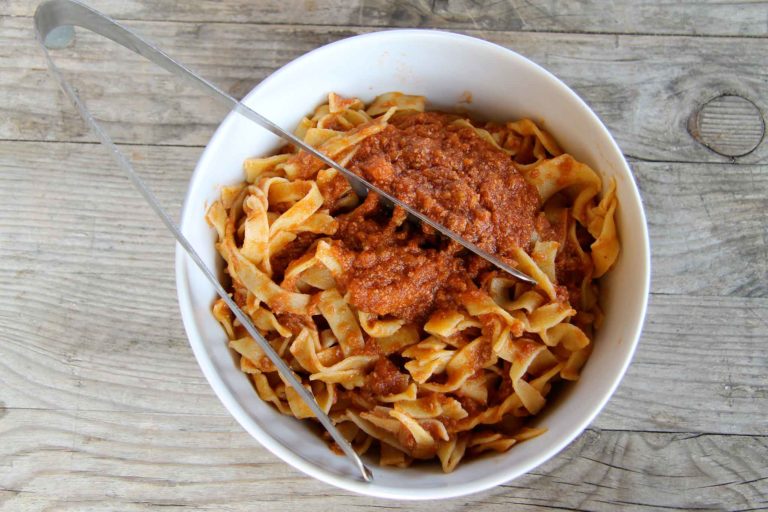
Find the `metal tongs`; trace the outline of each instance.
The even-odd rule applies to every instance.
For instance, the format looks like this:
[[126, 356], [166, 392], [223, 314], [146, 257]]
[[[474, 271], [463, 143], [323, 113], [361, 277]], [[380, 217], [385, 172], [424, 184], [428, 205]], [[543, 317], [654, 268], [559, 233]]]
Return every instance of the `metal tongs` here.
[[210, 282], [218, 294], [276, 367], [282, 377], [293, 387], [348, 458], [352, 461], [364, 481], [372, 482], [373, 474], [319, 406], [311, 393], [301, 383], [299, 379], [254, 326], [247, 314], [242, 311], [222, 286], [213, 271], [207, 267], [171, 217], [162, 207], [157, 199], [133, 168], [130, 162], [96, 121], [70, 84], [65, 80], [49, 54], [48, 48], [61, 48], [74, 37], [73, 26], [78, 26], [99, 34], [129, 49], [214, 97], [226, 106], [315, 157], [346, 176], [355, 192], [363, 197], [370, 191], [377, 193], [385, 204], [401, 207], [410, 215], [503, 270], [519, 279], [535, 284], [535, 280], [483, 250], [337, 163], [325, 155], [248, 107], [170, 57], [156, 46], [105, 15], [75, 0], [48, 0], [39, 4], [34, 17], [36, 35], [47, 60], [51, 72], [86, 122], [110, 152], [117, 163], [189, 256]]

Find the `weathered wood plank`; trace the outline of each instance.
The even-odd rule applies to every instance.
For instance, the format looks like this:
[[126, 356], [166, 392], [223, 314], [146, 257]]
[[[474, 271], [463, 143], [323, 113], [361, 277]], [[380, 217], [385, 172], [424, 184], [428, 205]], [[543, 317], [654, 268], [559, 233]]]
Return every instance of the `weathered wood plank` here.
[[652, 258], [652, 291], [666, 294], [683, 293], [712, 296], [725, 295], [768, 297], [768, 168], [762, 166], [710, 165], [631, 162], [643, 198], [651, 236]]
[[[125, 179], [119, 175], [103, 149], [95, 144], [0, 143], [0, 210], [0, 340], [0, 398], [10, 407], [176, 412], [195, 410], [221, 410], [193, 360], [179, 322], [174, 289], [172, 240]], [[767, 177], [752, 166], [676, 165], [637, 162], [634, 167], [647, 199], [655, 260], [653, 300], [640, 350], [625, 382], [597, 423], [600, 428], [754, 434], [765, 433], [764, 412], [768, 407], [767, 355], [761, 347], [768, 335], [768, 301], [765, 297], [765, 196]], [[199, 148], [129, 147], [162, 201], [177, 209]], [[727, 287], [712, 282], [712, 272], [727, 278]], [[743, 294], [751, 298], [681, 295], [688, 293], [703, 295]], [[731, 218], [727, 231], [719, 226], [722, 218]], [[716, 242], [718, 250], [707, 248]]]
[[[722, 2], [715, 0], [663, 3], [652, 0], [614, 0], [609, 7], [600, 2], [560, 2], [549, 0], [492, 2], [473, 0], [420, 0], [414, 1], [360, 0], [351, 1], [333, 0], [262, 0], [258, 2], [239, 0], [192, 2], [157, 0], [137, 2], [124, 2], [117, 0], [90, 0], [88, 4], [116, 18], [149, 21], [158, 20], [195, 22], [206, 21], [277, 24], [357, 25], [379, 27], [423, 27], [427, 28], [606, 33], [619, 33], [764, 36], [768, 33], [766, 18], [768, 3], [747, 1]], [[18, 16], [31, 16], [38, 2], [11, 0], [0, 13]]]
[[[96, 267], [84, 267], [84, 262], [109, 257], [99, 268], [100, 274], [155, 274], [159, 266], [170, 265], [173, 246], [170, 237], [100, 145], [0, 142], [0, 167], [4, 168], [0, 190], [1, 232], [0, 257], [7, 272], [85, 273]], [[631, 162], [645, 202], [653, 251], [652, 291], [667, 294], [720, 295], [768, 297], [768, 173], [764, 166], [741, 166]], [[174, 212], [180, 207], [190, 174], [202, 150], [194, 148], [132, 146], [125, 148], [163, 202]], [[45, 257], [46, 252], [58, 254], [54, 260]]]
[[[719, 297], [657, 295], [652, 295], [642, 337], [634, 359], [619, 390], [597, 422], [602, 428], [617, 428], [622, 424], [638, 430], [721, 432], [734, 433], [744, 432], [768, 434], [768, 378], [765, 371], [768, 366], [768, 357], [762, 348], [768, 338], [768, 301], [764, 299], [742, 299]], [[732, 422], [737, 418], [745, 423], [736, 430]]]
[[[627, 154], [638, 159], [701, 162], [727, 162], [731, 160], [700, 145], [688, 132], [688, 119], [703, 103], [723, 93], [738, 94], [754, 102], [761, 111], [768, 111], [764, 44], [759, 39], [678, 37], [467, 31], [518, 51], [554, 72], [577, 91], [603, 119]], [[93, 110], [117, 140], [130, 143], [204, 145], [224, 113], [209, 100], [171, 80], [164, 72], [95, 36], [79, 34], [73, 49], [56, 53], [63, 68], [69, 71]], [[236, 96], [241, 96], [276, 68], [317, 46], [368, 30], [360, 27], [268, 26], [243, 23], [194, 23], [130, 22], [133, 27]], [[0, 139], [25, 140], [94, 141], [51, 80], [32, 37], [29, 18], [2, 17], [0, 23], [0, 97], [8, 98], [0, 107]], [[768, 144], [763, 143], [753, 152], [736, 160], [741, 163], [765, 163], [768, 159]]]
[[192, 511], [269, 509], [278, 511], [307, 506], [318, 512], [345, 510], [384, 508], [423, 511], [482, 509], [487, 511], [556, 509], [604, 511], [639, 510], [676, 508], [682, 510], [740, 510], [764, 506], [768, 485], [768, 441], [767, 437], [642, 433], [589, 430], [558, 456], [531, 473], [507, 484], [468, 498], [431, 502], [390, 501], [357, 496], [305, 477], [261, 448], [229, 418], [204, 414], [178, 415], [68, 411], [64, 412], [10, 409], [0, 421], [0, 461], [13, 471], [0, 471], [0, 511], [54, 508], [65, 511], [102, 510], [106, 509], [143, 511], [155, 509]]

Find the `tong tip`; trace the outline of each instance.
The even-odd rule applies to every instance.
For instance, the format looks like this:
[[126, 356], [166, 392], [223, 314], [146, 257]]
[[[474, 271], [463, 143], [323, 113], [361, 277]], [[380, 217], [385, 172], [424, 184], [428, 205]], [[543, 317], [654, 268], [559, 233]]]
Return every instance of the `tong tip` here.
[[373, 474], [371, 470], [364, 464], [361, 463], [360, 467], [362, 476], [364, 481], [368, 483], [374, 482], [373, 481]]

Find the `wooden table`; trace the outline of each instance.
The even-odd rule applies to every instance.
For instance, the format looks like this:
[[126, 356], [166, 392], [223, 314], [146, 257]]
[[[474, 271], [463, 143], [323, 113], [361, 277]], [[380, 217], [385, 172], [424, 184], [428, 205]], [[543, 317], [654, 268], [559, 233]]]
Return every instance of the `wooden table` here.
[[[56, 87], [33, 40], [31, 15], [37, 2], [0, 1], [0, 418], [0, 511], [49, 510], [306, 510], [319, 511], [388, 508], [441, 511], [454, 510], [768, 510], [768, 144], [761, 143], [768, 100], [768, 3], [666, 2], [649, 0], [602, 2], [481, 2], [452, 0], [406, 2], [319, 0], [136, 1], [92, 0], [91, 5], [124, 21], [238, 97], [278, 67], [315, 47], [363, 32], [393, 27], [433, 27], [471, 34], [510, 47], [548, 68], [576, 90], [606, 123], [626, 153], [644, 197], [653, 247], [653, 282], [648, 317], [636, 357], [619, 390], [591, 427], [561, 454], [529, 474], [482, 494], [441, 502], [401, 503], [352, 495], [304, 476], [267, 452], [237, 425], [213, 394], [192, 356], [179, 319], [173, 276], [174, 243]], [[58, 62], [167, 205], [177, 213], [193, 166], [224, 111], [128, 52], [94, 36], [78, 33], [75, 45], [57, 54]]]

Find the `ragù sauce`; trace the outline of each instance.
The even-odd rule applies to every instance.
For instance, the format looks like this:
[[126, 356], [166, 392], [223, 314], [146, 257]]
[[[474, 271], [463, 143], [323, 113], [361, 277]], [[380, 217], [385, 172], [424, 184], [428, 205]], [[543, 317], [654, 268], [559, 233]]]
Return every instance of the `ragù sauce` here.
[[[394, 117], [383, 131], [364, 140], [348, 165], [350, 169], [401, 200], [489, 252], [508, 259], [515, 247], [529, 248], [537, 221], [540, 200], [536, 189], [526, 182], [509, 156], [483, 139], [471, 127], [453, 124], [457, 117], [449, 114], [431, 113], [402, 113]], [[481, 272], [492, 270], [486, 262], [465, 252], [456, 244], [446, 243], [427, 228], [420, 228], [405, 222], [405, 213], [398, 209], [391, 213], [381, 206], [375, 194], [371, 194], [352, 212], [338, 216], [339, 228], [334, 238], [340, 241], [348, 266], [342, 287], [349, 301], [358, 309], [384, 317], [390, 316], [412, 322], [423, 322], [436, 310], [454, 310], [461, 294], [477, 288], [473, 281]]]
[[[563, 243], [565, 225], [551, 224], [540, 210], [541, 202], [537, 190], [526, 181], [509, 155], [483, 138], [470, 126], [456, 122], [461, 117], [439, 112], [398, 112], [382, 131], [363, 140], [347, 165], [349, 169], [485, 250], [514, 265], [513, 252], [518, 247], [530, 252], [534, 240], [556, 240]], [[345, 269], [338, 283], [340, 290], [357, 309], [382, 317], [400, 318], [409, 323], [423, 323], [434, 311], [456, 310], [463, 294], [478, 289], [487, 273], [498, 272], [490, 264], [435, 234], [431, 228], [407, 223], [405, 212], [398, 208], [391, 211], [384, 207], [375, 193], [370, 193], [362, 203], [347, 213], [337, 210], [338, 199], [349, 187], [344, 178], [338, 175], [322, 187], [325, 205], [338, 220], [338, 228], [332, 239]], [[572, 258], [566, 256], [557, 261], [558, 274], [568, 274], [568, 287], [557, 287], [566, 300], [568, 293], [577, 294], [582, 270]], [[312, 239], [304, 237], [285, 248], [291, 255], [304, 250]], [[310, 176], [319, 163], [306, 158], [302, 163], [303, 173]], [[276, 261], [277, 274], [281, 272], [281, 261]], [[302, 245], [293, 251], [293, 244]]]
[[527, 183], [508, 155], [480, 137], [474, 129], [468, 126], [454, 123], [458, 117], [443, 113], [430, 112], [396, 115], [383, 131], [364, 140], [349, 165], [350, 169], [419, 211], [491, 253], [509, 257], [510, 251], [516, 247], [528, 248], [540, 205], [539, 195], [534, 187]]

